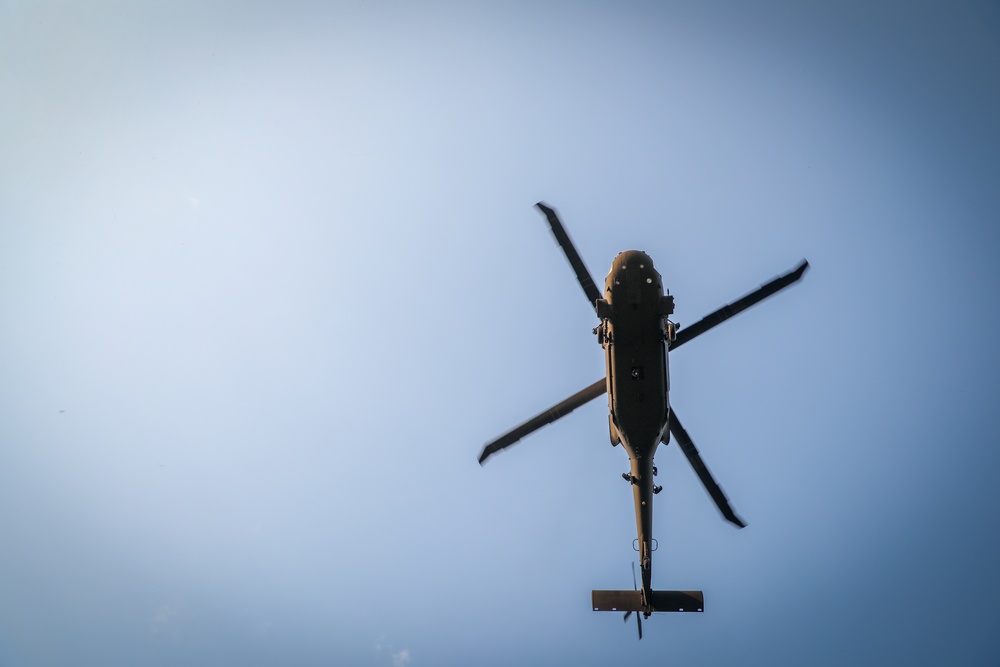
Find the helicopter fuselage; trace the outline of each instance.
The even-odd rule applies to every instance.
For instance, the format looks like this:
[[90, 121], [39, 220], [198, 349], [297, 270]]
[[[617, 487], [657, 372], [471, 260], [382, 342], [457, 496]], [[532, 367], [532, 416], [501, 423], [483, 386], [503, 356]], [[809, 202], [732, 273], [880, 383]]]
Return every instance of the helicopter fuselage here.
[[597, 307], [601, 322], [598, 329], [598, 337], [605, 351], [607, 393], [609, 401], [609, 427], [612, 444], [622, 443], [631, 461], [631, 471], [624, 476], [633, 486], [644, 604], [651, 596], [652, 519], [652, 503], [655, 490], [653, 457], [660, 442], [669, 442], [669, 385], [668, 344], [673, 332], [673, 325], [667, 318], [673, 311], [673, 297], [664, 294], [662, 279], [649, 256], [639, 251], [626, 251], [616, 256], [606, 280], [604, 294]]

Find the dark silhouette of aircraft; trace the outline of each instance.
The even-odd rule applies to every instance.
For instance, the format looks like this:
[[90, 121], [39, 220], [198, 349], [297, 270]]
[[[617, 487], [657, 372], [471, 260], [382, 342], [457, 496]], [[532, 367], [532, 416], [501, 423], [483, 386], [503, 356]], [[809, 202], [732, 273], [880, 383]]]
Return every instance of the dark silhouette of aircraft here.
[[621, 476], [633, 486], [642, 587], [637, 584], [633, 562], [634, 591], [593, 590], [592, 601], [594, 611], [624, 611], [625, 621], [635, 611], [639, 634], [642, 638], [641, 616], [647, 618], [654, 612], [703, 612], [704, 598], [702, 591], [656, 591], [651, 586], [651, 559], [657, 543], [652, 537], [652, 498], [663, 489], [653, 482], [658, 470], [653, 461], [657, 447], [673, 436], [725, 519], [742, 529], [746, 525], [734, 512], [721, 488], [715, 481], [669, 401], [668, 353], [800, 279], [809, 265], [805, 260], [790, 272], [776, 278], [738, 300], [719, 309], [683, 330], [668, 318], [674, 313], [674, 297], [665, 293], [660, 275], [648, 254], [630, 249], [614, 258], [602, 296], [552, 207], [538, 203], [601, 323], [593, 330], [605, 352], [606, 376], [486, 445], [479, 457], [480, 464], [495, 453], [601, 395], [608, 394], [611, 445], [622, 444], [630, 459], [630, 471]]

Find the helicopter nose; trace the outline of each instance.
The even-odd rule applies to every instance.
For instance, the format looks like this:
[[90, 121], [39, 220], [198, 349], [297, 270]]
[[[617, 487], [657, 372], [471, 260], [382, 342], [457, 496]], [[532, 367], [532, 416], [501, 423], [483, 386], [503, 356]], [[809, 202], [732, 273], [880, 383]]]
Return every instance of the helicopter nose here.
[[641, 271], [655, 271], [652, 259], [645, 252], [634, 250], [629, 250], [619, 254], [612, 263], [609, 274], [622, 270], [633, 269], [637, 269]]
[[612, 263], [607, 279], [607, 289], [612, 290], [615, 285], [625, 285], [629, 281], [634, 284], [634, 288], [646, 284], [661, 286], [661, 277], [655, 268], [652, 260], [645, 252], [630, 250], [619, 254]]

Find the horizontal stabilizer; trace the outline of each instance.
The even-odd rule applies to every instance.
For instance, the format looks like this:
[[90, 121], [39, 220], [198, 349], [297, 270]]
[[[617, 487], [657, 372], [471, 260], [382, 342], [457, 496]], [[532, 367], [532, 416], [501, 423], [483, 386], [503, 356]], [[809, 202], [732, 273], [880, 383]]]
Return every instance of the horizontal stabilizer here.
[[[704, 594], [700, 591], [652, 591], [652, 612], [704, 612]], [[593, 590], [592, 595], [592, 606], [595, 611], [643, 611], [640, 591], [634, 590]]]

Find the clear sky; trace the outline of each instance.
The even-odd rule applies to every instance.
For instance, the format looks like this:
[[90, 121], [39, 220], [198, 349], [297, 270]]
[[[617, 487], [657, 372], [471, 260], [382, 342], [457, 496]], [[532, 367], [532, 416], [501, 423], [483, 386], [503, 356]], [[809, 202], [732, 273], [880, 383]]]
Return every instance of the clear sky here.
[[[807, 665], [1000, 664], [1000, 451], [995, 422], [1000, 392], [1000, 9], [995, 2], [523, 2], [24, 2], [0, 3], [0, 665], [377, 665], [397, 667], [534, 664]], [[480, 467], [475, 460], [484, 442], [603, 376], [593, 314], [534, 202], [556, 206], [595, 278], [622, 249], [646, 250], [677, 300], [677, 320], [687, 324], [807, 258], [813, 267], [801, 283], [672, 354], [672, 402], [748, 528], [726, 525], [674, 445], [659, 451], [654, 587], [705, 590], [706, 613], [650, 618], [641, 644], [619, 616], [589, 610], [591, 588], [630, 588], [634, 516], [623, 451], [608, 444], [606, 402], [597, 400]]]

